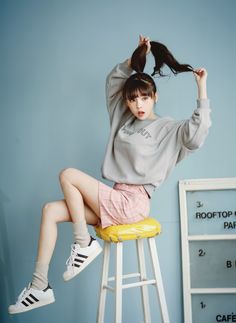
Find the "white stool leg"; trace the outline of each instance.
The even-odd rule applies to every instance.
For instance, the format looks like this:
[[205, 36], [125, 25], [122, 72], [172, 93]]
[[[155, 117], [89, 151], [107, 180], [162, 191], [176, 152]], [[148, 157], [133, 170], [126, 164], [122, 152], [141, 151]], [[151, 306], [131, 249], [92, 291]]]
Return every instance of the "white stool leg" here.
[[99, 305], [97, 315], [97, 323], [102, 323], [104, 322], [105, 310], [105, 306], [107, 289], [103, 287], [108, 285], [109, 264], [110, 250], [110, 245], [112, 245], [108, 242], [104, 241], [104, 249], [103, 262], [102, 277], [101, 281], [100, 294]]
[[[140, 276], [140, 280], [147, 280], [146, 268], [145, 263], [144, 247], [144, 243], [143, 239], [138, 239], [137, 241], [136, 239], [136, 244], [138, 257], [138, 261]], [[149, 303], [148, 288], [148, 286], [145, 286], [145, 285], [141, 287], [142, 297], [142, 302], [144, 317], [144, 322], [147, 323], [151, 323], [151, 319]]]
[[115, 295], [115, 322], [118, 323], [122, 323], [122, 277], [123, 257], [123, 244], [122, 242], [118, 242], [117, 244], [116, 242], [116, 276]]
[[169, 318], [167, 306], [165, 296], [163, 284], [162, 279], [159, 262], [156, 247], [155, 238], [148, 238], [149, 249], [150, 251], [152, 263], [153, 271], [155, 276], [156, 284], [157, 295], [159, 300], [161, 312], [162, 319], [163, 323], [170, 323]]

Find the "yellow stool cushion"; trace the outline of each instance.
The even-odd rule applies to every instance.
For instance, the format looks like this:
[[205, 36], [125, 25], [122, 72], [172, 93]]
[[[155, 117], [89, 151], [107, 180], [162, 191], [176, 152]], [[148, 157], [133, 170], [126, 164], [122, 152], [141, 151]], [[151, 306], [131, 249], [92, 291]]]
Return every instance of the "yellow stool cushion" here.
[[148, 217], [144, 220], [132, 224], [116, 225], [107, 227], [103, 229], [99, 226], [94, 228], [98, 237], [106, 241], [115, 242], [119, 242], [127, 240], [132, 240], [144, 238], [152, 237], [161, 233], [161, 226], [159, 222], [153, 218]]

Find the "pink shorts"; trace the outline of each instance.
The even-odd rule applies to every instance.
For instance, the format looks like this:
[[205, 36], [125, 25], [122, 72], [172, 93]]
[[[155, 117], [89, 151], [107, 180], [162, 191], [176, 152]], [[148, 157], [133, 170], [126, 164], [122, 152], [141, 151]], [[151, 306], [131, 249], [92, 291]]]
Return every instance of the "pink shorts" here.
[[146, 191], [142, 185], [115, 183], [113, 188], [99, 181], [99, 199], [101, 223], [98, 223], [104, 228], [113, 225], [134, 223], [142, 220], [148, 216], [150, 211], [150, 199]]

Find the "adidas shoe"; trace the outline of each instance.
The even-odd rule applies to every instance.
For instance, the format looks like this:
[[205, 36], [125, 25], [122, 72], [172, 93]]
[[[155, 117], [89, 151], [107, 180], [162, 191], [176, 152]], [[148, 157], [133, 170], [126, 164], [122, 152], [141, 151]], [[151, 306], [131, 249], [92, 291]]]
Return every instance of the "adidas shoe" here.
[[31, 282], [26, 289], [25, 287], [24, 289], [19, 296], [17, 300], [16, 304], [12, 305], [9, 306], [8, 310], [9, 314], [15, 314], [25, 312], [39, 307], [53, 303], [55, 300], [52, 288], [48, 285], [48, 287], [43, 290], [38, 290], [31, 288]]
[[75, 244], [71, 245], [71, 254], [66, 263], [67, 267], [67, 270], [63, 275], [64, 280], [67, 281], [71, 279], [77, 275], [89, 264], [102, 252], [102, 249], [97, 240], [92, 237], [88, 246], [89, 247], [80, 248], [79, 244]]

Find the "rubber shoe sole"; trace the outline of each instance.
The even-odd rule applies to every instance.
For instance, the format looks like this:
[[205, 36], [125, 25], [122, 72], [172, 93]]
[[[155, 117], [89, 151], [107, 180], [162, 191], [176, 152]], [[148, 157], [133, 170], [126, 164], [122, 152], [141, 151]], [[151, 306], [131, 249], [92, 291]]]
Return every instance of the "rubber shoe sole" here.
[[40, 301], [34, 304], [28, 306], [28, 307], [16, 309], [10, 307], [13, 307], [14, 305], [9, 306], [8, 312], [10, 313], [8, 314], [16, 314], [26, 312], [34, 309], [37, 308], [51, 304], [55, 302], [55, 297], [53, 296], [54, 297], [50, 297], [52, 298], [44, 301]]

